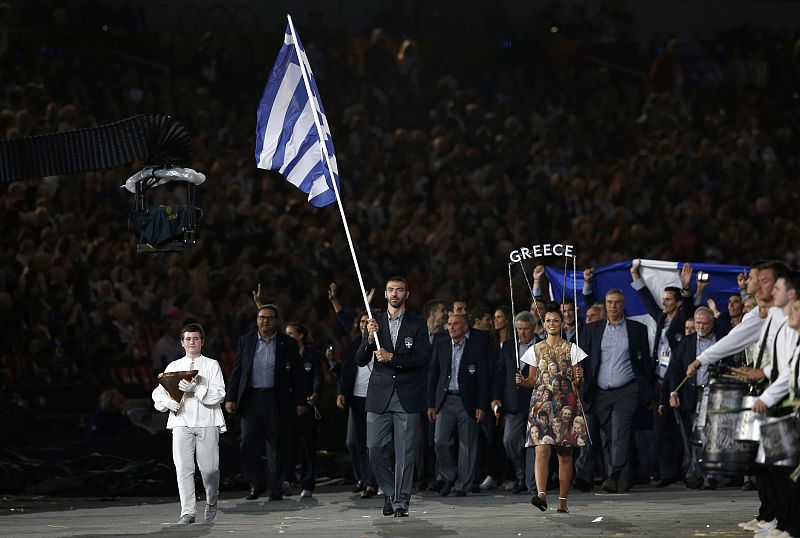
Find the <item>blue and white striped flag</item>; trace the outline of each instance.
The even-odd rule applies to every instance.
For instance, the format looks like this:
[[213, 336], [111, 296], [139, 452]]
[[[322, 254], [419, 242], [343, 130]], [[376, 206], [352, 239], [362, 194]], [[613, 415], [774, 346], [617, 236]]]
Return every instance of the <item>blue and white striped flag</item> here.
[[[337, 201], [332, 181], [338, 189], [338, 170], [330, 130], [308, 60], [297, 32], [293, 33], [291, 24], [287, 24], [283, 45], [272, 68], [257, 111], [257, 123], [255, 157], [258, 168], [280, 171], [288, 181], [309, 195], [307, 200], [316, 207], [322, 207]], [[330, 161], [330, 170], [323, 154], [318, 131], [314, 119], [316, 114], [324, 136], [324, 146]], [[310, 99], [301, 68], [301, 60], [306, 72], [313, 99]]]
[[[602, 303], [606, 292], [614, 288], [622, 290], [625, 297], [625, 315], [648, 326], [651, 348], [655, 335], [656, 323], [647, 313], [645, 306], [640, 296], [631, 286], [632, 279], [630, 272], [632, 260], [594, 269], [593, 296], [595, 301]], [[710, 274], [709, 283], [704, 292], [704, 299], [712, 298], [723, 308], [729, 297], [739, 292], [736, 276], [744, 270], [744, 266], [697, 263], [692, 263], [693, 271], [703, 271]], [[664, 288], [671, 286], [682, 287], [678, 274], [684, 262], [641, 259], [640, 276], [656, 301], [660, 305]], [[545, 272], [550, 282], [551, 296], [560, 301], [564, 293], [567, 298], [572, 298], [574, 293], [572, 271], [567, 271], [566, 283], [568, 288], [564, 291], [564, 272], [562, 268], [546, 267]], [[585, 313], [585, 308], [592, 305], [585, 304], [585, 298], [582, 294], [583, 284], [583, 275], [580, 270], [576, 275], [578, 305]], [[697, 281], [693, 278], [690, 284], [693, 296], [696, 291]]]

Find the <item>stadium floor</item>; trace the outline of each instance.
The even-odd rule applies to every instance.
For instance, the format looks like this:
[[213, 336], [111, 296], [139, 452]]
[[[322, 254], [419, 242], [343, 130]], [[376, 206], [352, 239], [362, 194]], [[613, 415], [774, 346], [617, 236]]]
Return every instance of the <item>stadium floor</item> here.
[[[176, 499], [154, 498], [84, 499], [74, 498], [4, 497], [0, 503], [0, 535], [17, 537], [50, 536], [271, 536], [275, 535], [315, 537], [405, 537], [416, 538], [458, 536], [489, 538], [528, 536], [752, 536], [737, 526], [737, 522], [751, 519], [757, 510], [758, 500], [755, 492], [744, 492], [731, 488], [709, 491], [686, 490], [682, 485], [672, 485], [664, 489], [639, 486], [627, 495], [573, 492], [570, 496], [570, 514], [555, 513], [556, 494], [548, 495], [550, 509], [544, 514], [530, 505], [528, 496], [495, 493], [477, 494], [461, 498], [442, 497], [430, 492], [413, 496], [409, 518], [382, 517], [382, 497], [364, 500], [340, 487], [318, 489], [313, 498], [300, 500], [296, 495], [279, 502], [243, 500], [244, 492], [227, 492], [220, 495], [218, 519], [212, 524], [175, 525], [180, 510]], [[204, 503], [198, 501], [198, 512], [201, 520]]]

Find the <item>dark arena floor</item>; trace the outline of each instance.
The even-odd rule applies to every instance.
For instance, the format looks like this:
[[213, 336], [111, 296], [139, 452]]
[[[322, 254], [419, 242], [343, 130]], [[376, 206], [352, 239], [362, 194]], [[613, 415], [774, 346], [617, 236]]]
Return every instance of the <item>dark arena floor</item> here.
[[[220, 495], [218, 519], [212, 524], [198, 523], [187, 526], [176, 526], [180, 510], [177, 498], [74, 498], [4, 497], [0, 505], [0, 535], [18, 537], [51, 536], [258, 536], [353, 537], [407, 537], [411, 538], [461, 536], [490, 538], [532, 536], [748, 536], [752, 534], [739, 528], [736, 523], [751, 519], [758, 509], [757, 493], [728, 488], [711, 491], [690, 490], [676, 484], [663, 489], [639, 486], [627, 494], [612, 495], [599, 492], [570, 494], [570, 514], [560, 514], [555, 511], [556, 493], [548, 494], [549, 509], [545, 514], [530, 506], [528, 496], [492, 492], [459, 498], [442, 497], [430, 492], [413, 496], [409, 518], [382, 517], [382, 497], [364, 500], [340, 486], [319, 488], [311, 499], [301, 499], [296, 495], [275, 503], [263, 498], [253, 501], [243, 500], [244, 492], [227, 492]], [[202, 520], [203, 502], [198, 502], [198, 520]]]

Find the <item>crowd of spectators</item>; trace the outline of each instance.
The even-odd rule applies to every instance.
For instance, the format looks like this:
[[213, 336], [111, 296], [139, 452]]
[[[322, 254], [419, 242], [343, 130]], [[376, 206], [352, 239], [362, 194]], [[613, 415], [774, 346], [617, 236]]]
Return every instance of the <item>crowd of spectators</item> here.
[[[407, 39], [377, 29], [369, 36], [324, 39], [324, 31], [303, 35], [333, 133], [347, 214], [368, 287], [382, 285], [386, 274], [406, 274], [410, 282], [412, 310], [430, 298], [461, 298], [490, 307], [509, 303], [506, 267], [509, 250], [543, 240], [574, 243], [581, 266], [600, 265], [636, 257], [741, 263], [768, 253], [795, 264], [800, 255], [792, 209], [796, 204], [800, 58], [793, 39], [780, 35], [719, 35], [711, 39], [654, 43], [637, 54], [653, 68], [640, 77], [586, 60], [593, 42], [554, 36], [509, 49], [492, 42], [464, 48]], [[31, 29], [9, 5], [0, 5], [0, 130], [6, 139], [98, 125], [142, 112], [171, 113], [194, 133], [194, 168], [210, 178], [199, 190], [198, 203], [204, 212], [197, 245], [190, 253], [140, 255], [127, 227], [128, 195], [120, 186], [140, 165], [0, 185], [0, 323], [0, 366], [3, 383], [96, 383], [113, 386], [134, 379], [144, 385], [180, 351], [174, 336], [185, 319], [199, 319], [208, 333], [204, 353], [230, 364], [236, 340], [253, 320], [252, 290], [260, 282], [263, 297], [284, 307], [286, 319], [303, 320], [322, 345], [341, 342], [325, 294], [329, 282], [338, 282], [344, 303], [358, 305], [358, 288], [337, 209], [316, 209], [275, 173], [256, 170], [253, 156], [256, 103], [281, 39], [249, 34], [99, 34], [96, 42], [77, 37], [55, 16], [50, 27]]]

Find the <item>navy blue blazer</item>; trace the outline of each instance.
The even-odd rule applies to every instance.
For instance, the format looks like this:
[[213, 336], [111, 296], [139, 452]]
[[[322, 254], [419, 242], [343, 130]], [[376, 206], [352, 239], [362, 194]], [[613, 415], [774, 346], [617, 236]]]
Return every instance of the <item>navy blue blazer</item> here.
[[[665, 382], [659, 395], [659, 405], [669, 405], [669, 394], [678, 386], [685, 376], [688, 366], [696, 359], [697, 337], [696, 333], [689, 336], [684, 336], [673, 352], [665, 377]], [[697, 394], [696, 375], [687, 380], [679, 392], [679, 397], [681, 401], [681, 411], [693, 411], [695, 407]], [[714, 323], [714, 333], [718, 341], [729, 332], [729, 325]], [[727, 361], [727, 357], [722, 360]]]
[[[394, 355], [390, 362], [374, 362], [367, 393], [366, 412], [381, 413], [385, 411], [395, 390], [406, 413], [422, 413], [426, 408], [426, 393], [427, 371], [429, 360], [429, 343], [427, 325], [420, 316], [406, 310], [400, 326], [395, 346], [392, 346], [388, 324], [388, 318], [385, 312], [378, 317], [378, 338], [382, 348], [391, 351]], [[375, 343], [369, 345], [368, 334], [365, 334], [356, 353], [356, 363], [360, 366], [367, 366], [377, 348]]]
[[[298, 343], [292, 338], [282, 333], [276, 333], [275, 382], [276, 404], [281, 412], [290, 412], [292, 405], [306, 405], [306, 398], [302, 393], [300, 374], [300, 359]], [[226, 390], [226, 400], [236, 404], [236, 412], [240, 413], [242, 405], [246, 405], [242, 398], [247, 387], [259, 336], [257, 330], [242, 336], [238, 339], [236, 356]]]
[[[648, 315], [656, 321], [656, 331], [655, 338], [651, 355], [651, 362], [654, 372], [658, 370], [659, 357], [658, 357], [660, 341], [666, 321], [666, 316], [647, 287], [637, 290], [637, 291], [644, 304]], [[685, 332], [685, 320], [693, 315], [693, 296], [686, 297], [680, 296], [682, 304], [674, 316], [667, 331], [666, 337], [672, 353], [674, 353]]]
[[342, 358], [341, 370], [339, 382], [339, 394], [344, 395], [348, 404], [352, 397], [357, 375], [358, 367], [355, 356], [361, 342], [359, 339], [348, 344], [343, 353]]
[[[485, 409], [488, 403], [489, 389], [489, 381], [487, 364], [488, 340], [481, 335], [474, 332], [466, 339], [457, 375], [460, 396], [464, 409], [471, 416], [475, 416], [475, 409]], [[434, 343], [428, 372], [427, 395], [427, 404], [429, 408], [434, 408], [438, 412], [443, 404], [452, 374], [452, 339], [437, 339]]]
[[[533, 389], [516, 385], [515, 376], [517, 369], [517, 359], [514, 347], [516, 342], [512, 339], [508, 339], [497, 356], [491, 400], [501, 400], [502, 407], [501, 412], [511, 414], [528, 413]], [[529, 364], [521, 363], [523, 377], [527, 377], [529, 370]]]
[[324, 380], [324, 376], [322, 370], [322, 364], [323, 358], [322, 354], [310, 347], [306, 346], [300, 359], [299, 368], [301, 385], [300, 390], [301, 395], [306, 399], [315, 393], [319, 395], [322, 391]]
[[[629, 346], [628, 350], [632, 368], [640, 390], [640, 398], [645, 401], [650, 401], [656, 398], [654, 387], [655, 370], [651, 366], [647, 329], [645, 325], [629, 319], [625, 319]], [[580, 343], [581, 348], [588, 354], [590, 360], [584, 360], [582, 364], [584, 369], [584, 381], [582, 389], [582, 396], [585, 404], [591, 405], [596, 388], [596, 379], [602, 359], [601, 346], [602, 339], [608, 320], [598, 320], [585, 326]]]

